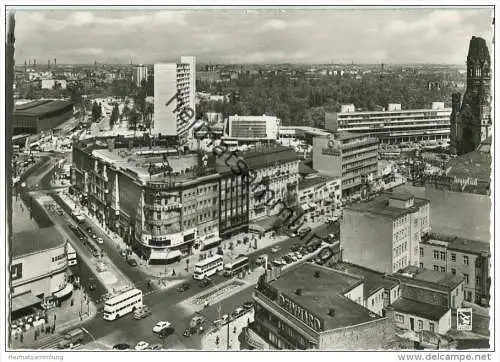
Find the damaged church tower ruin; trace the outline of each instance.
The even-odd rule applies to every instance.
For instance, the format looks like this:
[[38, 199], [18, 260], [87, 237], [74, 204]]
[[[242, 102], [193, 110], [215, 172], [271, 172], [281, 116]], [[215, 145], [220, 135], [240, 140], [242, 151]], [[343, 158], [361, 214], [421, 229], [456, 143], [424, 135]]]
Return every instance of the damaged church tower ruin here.
[[491, 63], [489, 51], [486, 42], [483, 38], [473, 36], [470, 41], [467, 59], [467, 86], [462, 102], [460, 93], [453, 94], [452, 103], [450, 146], [452, 152], [459, 155], [465, 154], [473, 151], [487, 138], [491, 136], [492, 129], [491, 108]]

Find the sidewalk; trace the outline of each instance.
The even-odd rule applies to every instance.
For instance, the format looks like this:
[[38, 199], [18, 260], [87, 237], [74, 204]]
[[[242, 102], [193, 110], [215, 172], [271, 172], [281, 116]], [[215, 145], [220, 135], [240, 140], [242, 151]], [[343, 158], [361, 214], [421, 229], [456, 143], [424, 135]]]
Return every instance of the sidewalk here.
[[[73, 241], [74, 238], [70, 237], [65, 229], [57, 223], [54, 223], [56, 227], [63, 237], [70, 241], [72, 246], [74, 247], [81, 260], [86, 263], [93, 273], [101, 282], [108, 291], [111, 292], [124, 289], [134, 284], [112, 263], [112, 262], [106, 254], [103, 258], [96, 258], [90, 255], [90, 251], [85, 248], [82, 244]], [[55, 217], [45, 209], [45, 203], [50, 202], [55, 202], [52, 197], [46, 196], [41, 196], [39, 199], [43, 208], [50, 218]], [[106, 266], [107, 270], [100, 272], [98, 270], [98, 266], [102, 265], [103, 262]], [[59, 195], [64, 202], [66, 202], [62, 192]]]
[[[52, 309], [47, 312], [47, 322], [41, 325], [22, 332], [18, 331], [12, 331], [11, 348], [16, 349], [35, 349], [47, 344], [56, 340], [60, 340], [59, 333], [76, 326], [85, 321], [94, 317], [97, 313], [97, 309], [93, 302], [88, 297], [83, 289], [73, 290], [73, 295], [68, 299], [62, 302], [61, 306]], [[54, 333], [46, 333], [45, 328], [55, 326]], [[35, 330], [39, 335], [35, 340]], [[73, 305], [70, 304], [73, 300]], [[21, 340], [21, 333], [22, 335], [22, 343]]]

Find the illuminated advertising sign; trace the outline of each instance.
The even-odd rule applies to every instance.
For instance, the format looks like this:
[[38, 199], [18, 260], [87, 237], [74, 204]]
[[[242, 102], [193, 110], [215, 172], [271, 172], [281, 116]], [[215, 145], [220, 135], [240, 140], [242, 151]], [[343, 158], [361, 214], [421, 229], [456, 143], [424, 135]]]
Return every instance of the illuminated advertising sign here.
[[283, 308], [300, 320], [313, 329], [317, 331], [323, 331], [323, 321], [303, 307], [299, 305], [285, 295], [281, 294], [279, 298], [279, 303], [281, 306]]

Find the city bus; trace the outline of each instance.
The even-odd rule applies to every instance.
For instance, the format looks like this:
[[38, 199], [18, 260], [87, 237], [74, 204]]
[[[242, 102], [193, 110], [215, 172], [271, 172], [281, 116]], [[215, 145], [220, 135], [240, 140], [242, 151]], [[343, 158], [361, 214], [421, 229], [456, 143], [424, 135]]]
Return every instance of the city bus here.
[[134, 288], [112, 297], [105, 302], [104, 308], [104, 312], [103, 316], [104, 320], [112, 321], [134, 311], [139, 308], [143, 306], [143, 295], [141, 290]]
[[236, 275], [242, 271], [243, 270], [248, 270], [249, 260], [247, 256], [239, 258], [237, 260], [232, 263], [227, 263], [224, 268], [224, 276], [229, 277]]
[[198, 280], [202, 280], [218, 272], [223, 270], [224, 266], [223, 265], [223, 259], [222, 255], [216, 255], [206, 259], [195, 264], [193, 278]]
[[67, 255], [68, 265], [71, 266], [76, 265], [77, 263], [77, 256], [76, 252], [72, 246], [68, 243], [67, 244]]

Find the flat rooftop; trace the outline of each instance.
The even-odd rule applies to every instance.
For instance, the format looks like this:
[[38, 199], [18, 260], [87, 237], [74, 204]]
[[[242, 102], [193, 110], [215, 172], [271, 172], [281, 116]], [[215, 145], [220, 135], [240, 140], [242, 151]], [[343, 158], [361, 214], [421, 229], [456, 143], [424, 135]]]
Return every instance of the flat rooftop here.
[[424, 303], [404, 298], [400, 298], [391, 305], [391, 308], [395, 310], [395, 311], [416, 316], [434, 321], [438, 321], [447, 313], [448, 309], [441, 306]]
[[43, 116], [50, 113], [61, 110], [69, 106], [73, 106], [71, 102], [62, 100], [40, 100], [32, 102], [26, 103], [15, 106], [14, 112], [14, 116]]
[[[200, 177], [197, 172], [199, 161], [197, 154], [188, 154], [178, 156], [174, 149], [158, 148], [135, 148], [131, 149], [121, 148], [111, 150], [107, 148], [100, 148], [92, 151], [93, 156], [106, 162], [117, 166], [124, 171], [130, 171], [137, 175], [139, 178], [154, 181], [166, 181], [181, 182], [195, 179]], [[158, 169], [163, 168], [165, 171], [156, 172], [150, 176], [149, 172], [153, 169]], [[167, 165], [171, 167], [167, 171], [166, 167]]]
[[[420, 198], [414, 198], [414, 206], [407, 208], [401, 208], [393, 207], [389, 206], [389, 200], [392, 196], [388, 193], [379, 196], [374, 199], [370, 201], [358, 203], [353, 204], [346, 208], [346, 210], [352, 210], [362, 212], [370, 213], [390, 218], [395, 219], [408, 213], [416, 212], [421, 206], [430, 203], [430, 201], [426, 199]], [[400, 199], [405, 198], [398, 193], [395, 198]]]
[[384, 274], [358, 265], [344, 262], [334, 264], [334, 268], [340, 271], [346, 272], [363, 278], [364, 282], [364, 293], [365, 299], [377, 291], [382, 288], [387, 289], [391, 289], [399, 284], [397, 281], [384, 278]]
[[451, 236], [442, 234], [438, 234], [433, 232], [430, 236], [430, 238], [427, 242], [432, 244], [433, 243], [446, 242], [448, 250], [453, 250], [475, 254], [480, 255], [486, 254], [490, 255], [490, 243], [485, 242], [476, 240], [473, 240], [456, 236]]
[[64, 244], [65, 240], [55, 227], [49, 227], [21, 232], [12, 234], [12, 241], [11, 245], [12, 255], [14, 258], [40, 252], [58, 247]]
[[301, 190], [317, 185], [336, 179], [336, 178], [331, 176], [315, 175], [314, 177], [303, 179], [299, 181], [298, 186], [299, 190]]
[[[269, 284], [280, 292], [288, 296], [297, 303], [303, 306], [316, 316], [324, 321], [324, 329], [328, 330], [360, 324], [381, 318], [362, 306], [342, 295], [362, 283], [363, 279], [359, 277], [340, 272], [336, 270], [323, 267], [310, 263], [304, 263], [284, 273], [277, 279], [270, 282]], [[335, 316], [329, 316], [329, 309], [335, 309]], [[302, 292], [300, 296], [295, 293], [297, 289], [301, 289]], [[313, 275], [318, 271], [319, 277]]]
[[396, 279], [403, 283], [420, 287], [426, 287], [431, 288], [445, 292], [449, 292], [456, 288], [461, 283], [465, 280], [463, 276], [453, 275], [449, 273], [444, 273], [428, 269], [415, 267], [416, 266], [408, 266], [399, 273], [394, 273], [386, 277]]

